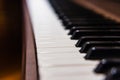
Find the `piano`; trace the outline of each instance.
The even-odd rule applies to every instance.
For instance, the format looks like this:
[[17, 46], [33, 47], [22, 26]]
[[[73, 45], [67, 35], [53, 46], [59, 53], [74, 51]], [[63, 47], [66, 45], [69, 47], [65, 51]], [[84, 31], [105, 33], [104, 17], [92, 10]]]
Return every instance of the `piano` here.
[[0, 40], [1, 44], [0, 47], [1, 51], [0, 58], [1, 67], [0, 80], [120, 80], [120, 53], [119, 55], [120, 49], [120, 13], [119, 8], [120, 0], [14, 0], [10, 1], [4, 0], [0, 0], [0, 12], [1, 10], [0, 19], [0, 26], [4, 26], [0, 30]]

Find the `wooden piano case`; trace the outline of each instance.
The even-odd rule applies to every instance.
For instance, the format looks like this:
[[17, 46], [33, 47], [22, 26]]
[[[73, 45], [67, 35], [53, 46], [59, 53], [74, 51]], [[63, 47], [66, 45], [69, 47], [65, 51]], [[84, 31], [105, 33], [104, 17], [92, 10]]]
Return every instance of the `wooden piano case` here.
[[0, 80], [38, 80], [36, 61], [35, 45], [34, 38], [32, 30], [31, 23], [29, 18], [29, 14], [27, 8], [25, 0], [0, 0]]
[[22, 67], [22, 71], [23, 75], [22, 73], [23, 77], [22, 76], [23, 80], [38, 80], [39, 79], [38, 74], [37, 61], [36, 50], [34, 37], [33, 33], [32, 24], [31, 23], [29, 14], [28, 9], [26, 4], [26, 0], [23, 0], [23, 12], [24, 16], [23, 17], [24, 21], [23, 25], [24, 23], [23, 27], [24, 25], [23, 30], [23, 51], [22, 49], [23, 53], [23, 57], [22, 60], [23, 58], [22, 64], [23, 62]]
[[120, 0], [73, 0], [76, 4], [81, 5], [84, 7], [85, 7], [97, 13], [102, 15], [107, 18], [109, 18], [118, 22], [120, 22], [120, 9], [119, 11], [120, 5]]

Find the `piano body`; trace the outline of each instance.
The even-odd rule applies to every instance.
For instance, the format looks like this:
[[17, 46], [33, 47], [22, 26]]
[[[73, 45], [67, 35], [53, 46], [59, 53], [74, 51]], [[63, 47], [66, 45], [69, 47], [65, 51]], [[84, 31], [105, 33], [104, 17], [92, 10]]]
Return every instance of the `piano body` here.
[[[85, 60], [84, 58], [85, 54], [80, 54], [79, 52], [79, 48], [74, 47], [78, 40], [70, 40], [71, 35], [67, 36], [68, 30], [64, 30], [62, 23], [53, 9], [50, 4], [53, 1], [53, 4], [55, 0], [22, 0], [14, 0], [10, 1], [6, 0], [1, 0], [0, 3], [0, 45], [1, 52], [0, 57], [0, 64], [1, 62], [0, 71], [1, 69], [0, 76], [0, 80], [83, 80], [119, 80], [120, 71], [118, 66], [120, 64], [119, 55], [116, 60], [113, 54], [113, 58], [107, 59], [101, 60]], [[89, 10], [95, 13], [96, 14], [101, 15], [109, 20], [111, 20], [118, 24], [116, 29], [119, 29], [120, 15], [119, 6], [120, 8], [120, 1], [118, 0], [73, 0], [69, 3], [73, 3], [79, 6]], [[116, 65], [112, 66], [109, 70], [114, 72], [116, 70], [115, 78], [112, 73], [98, 74], [93, 72], [93, 69], [97, 66], [99, 62], [104, 63], [105, 61], [110, 62], [113, 62], [113, 64], [117, 63], [117, 68]], [[119, 38], [120, 35], [116, 35], [118, 40], [111, 39], [111, 37], [107, 37], [114, 41], [118, 41], [119, 44]], [[114, 42], [117, 46], [113, 51], [115, 50], [119, 51], [119, 45]], [[56, 0], [58, 5], [60, 0]], [[64, 1], [65, 0], [61, 0], [61, 2]], [[110, 36], [114, 38], [111, 34]], [[115, 33], [117, 32], [112, 31]], [[104, 69], [108, 69], [108, 66], [107, 68]], [[61, 5], [60, 8], [62, 8]], [[108, 43], [110, 42], [109, 40]]]

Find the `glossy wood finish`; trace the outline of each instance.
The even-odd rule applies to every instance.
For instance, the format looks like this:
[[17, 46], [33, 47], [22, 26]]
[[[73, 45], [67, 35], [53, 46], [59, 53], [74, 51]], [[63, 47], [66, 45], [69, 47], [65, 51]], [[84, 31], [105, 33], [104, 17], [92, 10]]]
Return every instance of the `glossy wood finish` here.
[[24, 21], [23, 36], [23, 80], [38, 80], [38, 76], [37, 63], [36, 52], [34, 38], [32, 27], [31, 21], [30, 20], [29, 13], [27, 8], [26, 1], [23, 1], [24, 16]]

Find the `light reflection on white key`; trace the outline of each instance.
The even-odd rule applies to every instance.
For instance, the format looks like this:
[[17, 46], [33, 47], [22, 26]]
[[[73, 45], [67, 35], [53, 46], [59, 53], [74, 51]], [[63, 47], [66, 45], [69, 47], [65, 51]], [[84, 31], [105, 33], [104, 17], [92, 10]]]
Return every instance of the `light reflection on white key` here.
[[88, 61], [86, 62], [81, 56], [80, 58], [76, 57], [77, 58], [73, 57], [63, 57], [51, 58], [45, 59], [47, 58], [39, 58], [38, 56], [39, 60], [39, 64], [42, 64], [39, 66], [44, 67], [48, 67], [59, 66], [63, 66], [67, 65], [65, 66], [69, 65], [73, 66], [72, 65], [74, 66], [75, 65], [79, 66], [78, 65], [80, 66], [81, 64], [86, 65], [86, 64], [89, 65], [94, 64], [94, 65], [98, 63], [97, 61], [91, 62], [92, 61]]
[[[46, 78], [46, 75], [48, 79], [48, 77], [51, 78], [52, 76], [53, 79], [56, 78], [54, 79], [58, 78], [59, 79], [61, 77], [64, 79], [63, 77], [67, 77], [65, 79], [69, 77], [70, 78], [74, 77], [74, 79], [72, 80], [76, 79], [75, 80], [78, 78], [78, 79], [92, 80], [96, 80], [97, 78], [96, 76], [96, 79], [94, 74], [93, 76], [92, 69], [93, 68], [95, 67], [89, 66], [85, 67], [87, 66], [73, 66], [71, 67], [62, 67], [48, 68], [42, 68], [40, 69], [41, 71], [42, 78]], [[101, 79], [102, 80], [102, 77], [100, 77], [104, 75], [99, 75], [101, 76], [97, 79], [100, 80]], [[91, 72], [88, 72], [89, 69]], [[75, 78], [76, 76], [77, 78]], [[79, 75], [79, 78], [78, 77]]]
[[59, 47], [61, 48], [37, 48], [37, 50], [38, 54], [43, 53], [56, 53], [54, 54], [61, 53], [69, 53], [67, 52], [72, 53], [78, 53], [79, 48], [74, 48], [74, 49], [71, 47], [66, 47], [68, 48], [64, 47]]

